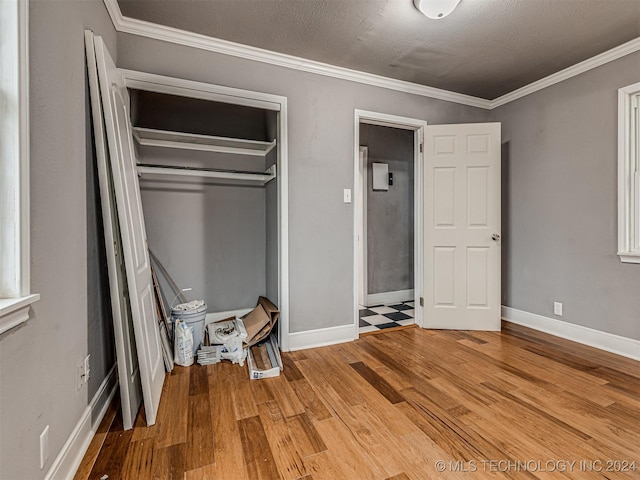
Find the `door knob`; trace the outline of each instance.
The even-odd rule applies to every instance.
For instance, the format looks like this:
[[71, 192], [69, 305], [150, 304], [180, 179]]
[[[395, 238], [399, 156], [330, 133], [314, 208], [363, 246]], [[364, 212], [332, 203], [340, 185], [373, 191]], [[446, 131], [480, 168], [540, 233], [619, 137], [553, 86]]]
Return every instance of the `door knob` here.
[[491, 238], [495, 241], [499, 241], [500, 239], [500, 234], [493, 234]]

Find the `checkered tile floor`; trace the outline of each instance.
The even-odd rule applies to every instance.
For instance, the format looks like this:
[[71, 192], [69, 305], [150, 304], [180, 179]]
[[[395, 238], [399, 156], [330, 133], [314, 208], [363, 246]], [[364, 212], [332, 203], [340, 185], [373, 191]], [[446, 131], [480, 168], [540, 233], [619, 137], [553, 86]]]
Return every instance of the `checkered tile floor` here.
[[359, 332], [360, 334], [379, 330], [389, 328], [409, 325], [415, 323], [414, 316], [414, 302], [410, 301], [392, 305], [385, 306], [365, 307], [361, 307], [359, 311]]

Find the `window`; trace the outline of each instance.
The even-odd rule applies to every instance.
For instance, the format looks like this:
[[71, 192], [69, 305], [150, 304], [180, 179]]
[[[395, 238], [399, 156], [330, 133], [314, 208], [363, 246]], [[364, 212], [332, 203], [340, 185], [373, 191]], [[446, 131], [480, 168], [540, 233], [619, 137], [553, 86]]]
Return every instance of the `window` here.
[[0, 334], [26, 321], [29, 315], [29, 305], [37, 300], [39, 295], [30, 294], [29, 263], [29, 184], [28, 55], [28, 1], [0, 1]]
[[622, 262], [635, 263], [640, 263], [640, 105], [640, 82], [620, 89], [618, 95], [619, 99], [618, 108], [619, 115], [618, 156], [619, 175], [618, 182], [618, 201], [619, 218], [618, 227], [618, 254]]

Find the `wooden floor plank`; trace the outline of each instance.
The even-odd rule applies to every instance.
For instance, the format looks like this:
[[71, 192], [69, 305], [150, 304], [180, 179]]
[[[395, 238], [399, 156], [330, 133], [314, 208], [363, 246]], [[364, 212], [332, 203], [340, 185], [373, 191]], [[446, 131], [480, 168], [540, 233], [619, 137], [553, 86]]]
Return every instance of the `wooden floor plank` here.
[[171, 445], [167, 447], [159, 448], [155, 449], [154, 454], [153, 471], [152, 475], [153, 479], [174, 480], [183, 480], [185, 475], [185, 443]]
[[108, 433], [116, 417], [120, 405], [119, 398], [119, 391], [116, 392], [110, 404], [85, 454], [84, 459], [74, 476], [74, 480], [87, 480], [104, 444]]
[[202, 366], [195, 363], [189, 370], [190, 375], [189, 378], [189, 395], [197, 395], [204, 394], [208, 393], [208, 375], [206, 366]]
[[[350, 479], [399, 480], [493, 478], [554, 480], [566, 478], [638, 478], [640, 474], [640, 363], [507, 323], [503, 332], [460, 332], [408, 329], [364, 337], [351, 343], [282, 354], [285, 371], [274, 379], [249, 380], [246, 367], [224, 362], [208, 366], [177, 367], [166, 379], [156, 425], [147, 428], [143, 409], [138, 413], [133, 431], [123, 432], [121, 416], [114, 405], [103, 421], [76, 474], [76, 480], [110, 478], [205, 480], [210, 479], [329, 480]], [[616, 472], [501, 471], [483, 471], [483, 461], [525, 462], [560, 459], [581, 462], [615, 460], [636, 462], [636, 471]], [[475, 461], [476, 472], [464, 471]]]
[[293, 437], [293, 432], [289, 427], [281, 410], [276, 401], [272, 401], [260, 405], [260, 417], [269, 446], [281, 478], [288, 480], [293, 480], [303, 477], [308, 473], [305, 468], [299, 446]]
[[238, 423], [235, 419], [235, 414], [231, 391], [235, 387], [228, 374], [228, 365], [216, 364], [220, 366], [213, 375], [209, 375], [209, 387], [211, 418], [213, 426], [215, 467], [216, 477], [221, 479], [232, 478], [239, 480], [248, 480], [247, 471], [242, 454], [242, 445]]
[[155, 436], [157, 448], [162, 448], [186, 442], [187, 438], [188, 400], [190, 377], [188, 368], [176, 366], [171, 374], [167, 375], [165, 382], [166, 390], [163, 390], [163, 400], [158, 411], [157, 420], [157, 432]]
[[394, 404], [404, 401], [404, 399], [390, 384], [374, 371], [362, 362], [354, 362], [349, 365], [366, 381], [373, 387], [391, 403]]
[[134, 478], [138, 480], [149, 480], [153, 479], [154, 460], [157, 462], [154, 458], [155, 448], [155, 439], [145, 439], [132, 441], [130, 445], [122, 467], [122, 478]]
[[133, 430], [124, 431], [123, 427], [121, 410], [119, 410], [115, 417], [107, 434], [101, 449], [101, 454], [98, 455], [88, 478], [92, 480], [101, 478], [105, 475], [111, 478], [122, 478], [122, 467], [130, 445], [131, 439], [133, 434]]
[[215, 458], [214, 447], [214, 431], [211, 416], [210, 400], [207, 386], [207, 392], [202, 394], [189, 396], [188, 434], [185, 449], [185, 470], [193, 470], [214, 463]]
[[212, 464], [197, 469], [191, 470], [186, 470], [184, 480], [217, 480], [215, 472], [215, 466]]
[[277, 480], [281, 478], [276, 465], [271, 448], [268, 441], [261, 421], [259, 416], [247, 418], [238, 421], [242, 446], [242, 451], [250, 480]]

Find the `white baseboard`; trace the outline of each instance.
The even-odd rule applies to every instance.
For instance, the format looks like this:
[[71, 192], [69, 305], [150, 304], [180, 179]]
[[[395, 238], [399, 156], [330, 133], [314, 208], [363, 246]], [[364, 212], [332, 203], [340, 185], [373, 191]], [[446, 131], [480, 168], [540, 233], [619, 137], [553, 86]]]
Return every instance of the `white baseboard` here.
[[502, 319], [509, 322], [573, 341], [636, 360], [640, 360], [640, 341], [616, 335], [532, 313], [515, 309], [510, 307], [502, 306]]
[[43, 480], [69, 479], [73, 478], [98, 428], [117, 389], [118, 384], [117, 377], [117, 365], [114, 365], [89, 404], [84, 411], [80, 419], [60, 451]]
[[344, 325], [289, 334], [289, 350], [292, 351], [319, 347], [348, 342], [355, 340], [357, 338], [354, 324]]
[[242, 309], [219, 312], [207, 313], [205, 319], [205, 323], [207, 324], [218, 321], [226, 319], [233, 316], [241, 317], [248, 313], [252, 311], [255, 307], [250, 308]]
[[414, 289], [409, 289], [407, 290], [401, 290], [397, 291], [385, 292], [373, 294], [368, 294], [366, 298], [366, 302], [368, 306], [381, 305], [387, 305], [391, 304], [400, 303], [404, 301], [410, 301], [414, 300]]

